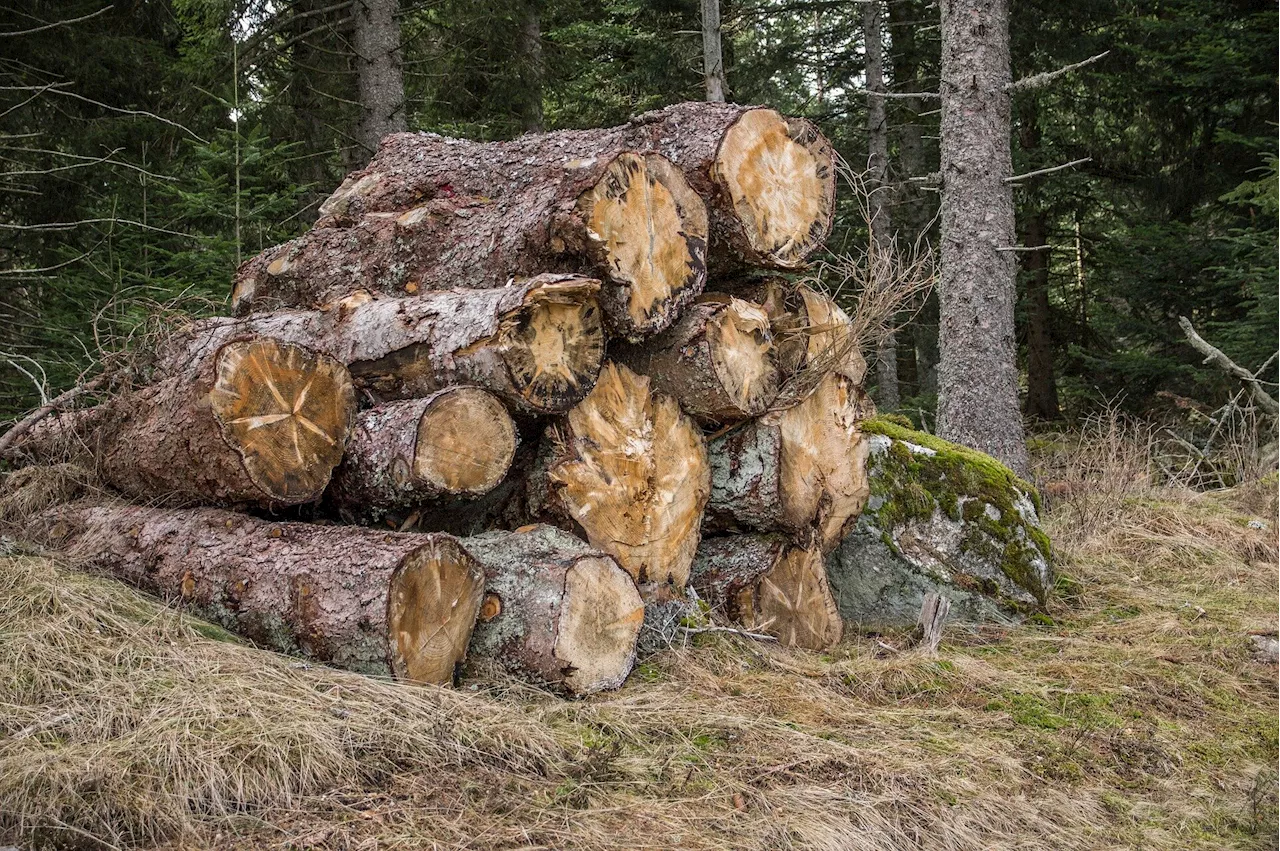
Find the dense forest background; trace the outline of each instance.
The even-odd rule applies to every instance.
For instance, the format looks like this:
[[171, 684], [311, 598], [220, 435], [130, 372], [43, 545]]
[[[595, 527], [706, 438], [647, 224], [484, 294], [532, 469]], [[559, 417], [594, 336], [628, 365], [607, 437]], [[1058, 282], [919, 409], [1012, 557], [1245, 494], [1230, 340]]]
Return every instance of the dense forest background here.
[[[161, 302], [208, 313], [224, 310], [237, 263], [308, 228], [323, 197], [373, 153], [361, 139], [352, 0], [12, 0], [0, 17], [0, 420], [38, 403], [37, 383], [65, 388]], [[1237, 388], [1189, 348], [1177, 324], [1180, 315], [1239, 363], [1276, 381], [1277, 307], [1277, 9], [1265, 0], [1016, 0], [1011, 20], [1014, 78], [1107, 55], [1046, 87], [1014, 96], [1014, 168], [1019, 175], [1079, 160], [1080, 164], [1020, 183], [1015, 193], [1020, 241], [1050, 249], [1021, 253], [1018, 322], [1026, 412], [1035, 419], [1075, 418], [1107, 402], [1147, 414], [1217, 408]], [[699, 0], [404, 0], [399, 7], [407, 127], [479, 139], [509, 138], [525, 131], [615, 124], [645, 109], [704, 96]], [[815, 120], [855, 170], [868, 162], [864, 4], [843, 0], [724, 0], [722, 7], [728, 100], [764, 104]], [[889, 0], [882, 27], [889, 149], [890, 208], [898, 241], [936, 240], [937, 100], [912, 94], [938, 91], [938, 6], [921, 0]], [[929, 426], [936, 397], [937, 309], [933, 299], [918, 306], [896, 339], [903, 411]], [[847, 194], [830, 247], [836, 254], [867, 243], [866, 223]]]

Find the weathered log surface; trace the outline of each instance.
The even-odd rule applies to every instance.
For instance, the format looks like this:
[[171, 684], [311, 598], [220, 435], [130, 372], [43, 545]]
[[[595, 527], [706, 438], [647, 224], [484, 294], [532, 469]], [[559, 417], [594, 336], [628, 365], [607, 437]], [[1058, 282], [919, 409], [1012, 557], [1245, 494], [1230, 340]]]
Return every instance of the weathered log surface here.
[[273, 508], [318, 500], [341, 458], [355, 411], [354, 389], [344, 365], [308, 348], [267, 338], [248, 336], [219, 345], [204, 346], [170, 358], [158, 382], [126, 393], [92, 408], [45, 420], [14, 448], [15, 459], [38, 463], [71, 461], [94, 469], [113, 488], [136, 499], [209, 504], [251, 504]]
[[[832, 224], [836, 176], [832, 146], [808, 120], [783, 117], [772, 109], [719, 103], [689, 102], [646, 113], [617, 128], [558, 132], [481, 145], [424, 134], [399, 134], [388, 138], [369, 167], [350, 176], [321, 209], [321, 222], [353, 224], [370, 214], [402, 211], [452, 193], [465, 196], [486, 195], [532, 175], [523, 163], [555, 148], [565, 158], [600, 158], [603, 152], [626, 150], [658, 154], [676, 165], [695, 192], [707, 203], [714, 255], [729, 266], [752, 265], [783, 269], [798, 268], [825, 240]], [[502, 156], [477, 153], [477, 147], [502, 152]]]
[[538, 684], [577, 695], [620, 687], [634, 664], [637, 638], [644, 618], [644, 604], [630, 576], [608, 555], [592, 548], [569, 533], [547, 526], [531, 526], [512, 532], [491, 532], [464, 540], [462, 545], [480, 561], [486, 574], [485, 595], [471, 645], [472, 656], [493, 658], [515, 674]]
[[651, 379], [655, 390], [675, 397], [685, 412], [705, 423], [728, 423], [763, 414], [778, 393], [778, 373], [773, 357], [769, 318], [757, 305], [727, 296], [708, 294], [689, 307], [672, 327], [643, 343], [611, 347], [610, 358]]
[[779, 277], [756, 277], [721, 281], [717, 284], [734, 296], [757, 303], [769, 318], [774, 342], [775, 361], [784, 380], [804, 370], [811, 372], [836, 371], [860, 387], [865, 378], [867, 367], [854, 333], [850, 317], [830, 296], [806, 284], [796, 284]]
[[802, 402], [744, 424], [712, 440], [707, 448], [711, 471], [711, 493], [705, 525], [708, 530], [779, 531], [790, 533], [801, 545], [813, 541], [825, 552], [836, 546], [864, 506], [869, 494], [866, 465], [868, 446], [857, 425], [872, 412], [864, 393], [842, 376], [829, 372]]
[[652, 391], [650, 381], [621, 365], [606, 363], [593, 391], [558, 423], [551, 426], [526, 484], [527, 513], [533, 518], [576, 525], [592, 545], [612, 556], [638, 583], [669, 582], [681, 588], [686, 584], [710, 487], [705, 442], [695, 423], [681, 412], [675, 399]]
[[838, 643], [843, 634], [843, 624], [827, 580], [821, 551], [816, 547], [797, 547], [786, 537], [778, 535], [745, 534], [704, 539], [700, 544], [692, 567], [691, 584], [702, 599], [715, 610], [749, 630], [777, 637], [783, 645], [818, 650], [828, 649]]
[[96, 568], [170, 601], [270, 649], [304, 656], [350, 670], [434, 683], [449, 683], [462, 659], [483, 597], [484, 575], [478, 562], [452, 536], [403, 534], [352, 527], [272, 522], [218, 509], [164, 509], [80, 501], [50, 510], [35, 531], [53, 546], [64, 547]]
[[519, 409], [533, 414], [563, 411], [580, 401], [593, 385], [602, 360], [604, 340], [597, 298], [599, 281], [569, 275], [542, 275], [487, 290], [446, 290], [405, 298], [375, 298], [363, 290], [345, 297], [320, 310], [284, 310], [240, 319], [218, 318], [197, 322], [168, 348], [182, 361], [232, 340], [264, 336], [319, 350], [347, 365], [358, 388], [383, 401], [424, 396], [452, 385], [473, 384], [496, 394]]
[[352, 174], [324, 205], [316, 228], [295, 240], [264, 252], [240, 267], [232, 294], [237, 314], [274, 307], [319, 307], [358, 289], [399, 296], [437, 289], [496, 287], [516, 276], [553, 272], [587, 272], [602, 279], [601, 304], [612, 329], [636, 339], [666, 327], [704, 285], [707, 221], [704, 203], [670, 162], [655, 153], [635, 153], [610, 131], [586, 131], [570, 136], [552, 134], [499, 143], [470, 143], [427, 134], [399, 134], [389, 137], [367, 169]]
[[388, 403], [359, 413], [341, 465], [335, 473], [326, 499], [342, 514], [364, 522], [376, 522], [393, 509], [410, 509], [436, 498], [448, 496], [470, 497], [485, 494], [499, 483], [510, 467], [517, 445], [516, 426], [500, 401], [490, 394], [475, 387], [456, 387], [437, 392], [425, 398]]

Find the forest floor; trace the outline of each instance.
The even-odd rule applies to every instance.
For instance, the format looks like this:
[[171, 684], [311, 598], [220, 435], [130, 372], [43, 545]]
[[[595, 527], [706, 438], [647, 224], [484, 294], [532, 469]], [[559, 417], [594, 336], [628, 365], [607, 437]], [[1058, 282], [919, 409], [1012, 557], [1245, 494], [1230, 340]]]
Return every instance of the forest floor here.
[[1250, 631], [1274, 631], [1278, 619], [1275, 478], [1266, 485], [1209, 493], [1133, 487], [1061, 498], [1047, 516], [1062, 578], [1048, 616], [1012, 629], [949, 630], [936, 659], [906, 649], [902, 636], [853, 637], [826, 656], [787, 651], [722, 634], [705, 634], [643, 663], [622, 690], [578, 702], [559, 699], [500, 678], [447, 690], [376, 681], [257, 651], [109, 580], [90, 577], [37, 554], [0, 557], [0, 845], [243, 849], [547, 848], [552, 849], [1204, 849], [1277, 847], [1277, 667], [1252, 657]]

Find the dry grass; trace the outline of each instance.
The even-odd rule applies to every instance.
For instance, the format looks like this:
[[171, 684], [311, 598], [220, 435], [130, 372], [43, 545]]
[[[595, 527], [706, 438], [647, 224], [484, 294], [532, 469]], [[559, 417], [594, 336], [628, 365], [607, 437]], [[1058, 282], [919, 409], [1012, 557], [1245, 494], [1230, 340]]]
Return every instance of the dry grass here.
[[[1004, 631], [951, 631], [937, 659], [892, 650], [896, 637], [854, 638], [824, 657], [710, 635], [644, 663], [621, 692], [577, 702], [559, 700], [491, 675], [456, 691], [400, 685], [314, 668], [239, 645], [112, 582], [80, 575], [36, 555], [0, 558], [0, 838], [107, 848], [158, 842], [167, 847], [363, 849], [482, 848], [896, 849], [1275, 848], [1276, 668], [1251, 659], [1247, 633], [1276, 627], [1276, 537], [1273, 513], [1261, 530], [1248, 523], [1271, 498], [1262, 490], [1199, 493], [1098, 481], [1060, 499], [1048, 523], [1061, 544], [1062, 587], [1048, 621]], [[1071, 508], [1079, 499], [1093, 500], [1085, 516]]]

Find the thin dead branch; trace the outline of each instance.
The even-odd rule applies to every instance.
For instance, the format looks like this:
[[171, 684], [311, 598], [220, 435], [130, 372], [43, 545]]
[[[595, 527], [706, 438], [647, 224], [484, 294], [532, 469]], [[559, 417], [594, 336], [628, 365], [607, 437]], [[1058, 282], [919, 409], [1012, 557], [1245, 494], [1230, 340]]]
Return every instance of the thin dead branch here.
[[1207, 364], [1212, 363], [1226, 373], [1244, 382], [1250, 391], [1254, 400], [1263, 411], [1273, 417], [1280, 416], [1280, 404], [1264, 388], [1253, 372], [1238, 365], [1224, 353], [1202, 338], [1195, 330], [1191, 322], [1185, 317], [1179, 317], [1179, 324], [1191, 345], [1205, 356], [1203, 363]]

